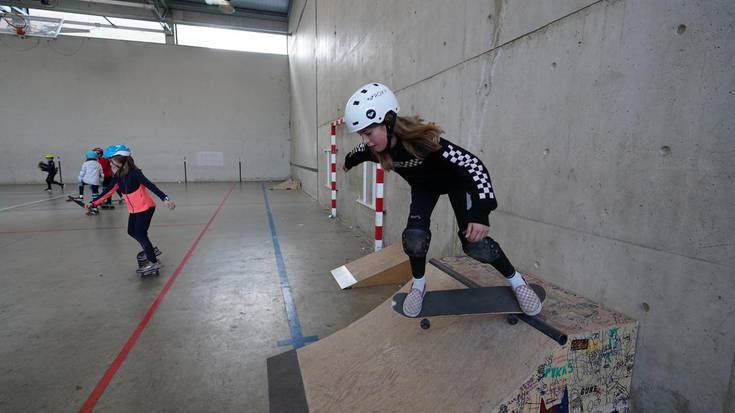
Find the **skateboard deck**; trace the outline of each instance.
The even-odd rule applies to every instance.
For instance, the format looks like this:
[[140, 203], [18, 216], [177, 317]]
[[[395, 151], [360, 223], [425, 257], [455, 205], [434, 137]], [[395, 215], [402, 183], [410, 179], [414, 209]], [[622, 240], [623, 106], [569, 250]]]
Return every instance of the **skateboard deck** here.
[[73, 196], [69, 195], [67, 198], [67, 202], [71, 201], [75, 203], [79, 206], [83, 208], [85, 208], [84, 202], [80, 200]]
[[[523, 314], [511, 288], [507, 286], [487, 287], [432, 291], [428, 291], [424, 298], [421, 312], [416, 318], [481, 314]], [[399, 293], [393, 296], [393, 309], [398, 313], [407, 317], [403, 312], [403, 303], [408, 293]], [[545, 290], [538, 284], [529, 284], [543, 303], [546, 295]]]
[[[81, 207], [86, 210], [87, 209], [84, 204], [84, 201], [81, 200], [71, 195], [70, 195], [66, 198], [66, 202], [72, 201], [73, 202]], [[91, 209], [85, 212], [86, 215], [97, 215], [99, 212], [96, 207]]]
[[[84, 209], [86, 209], [85, 205], [83, 201], [76, 198], [76, 197], [69, 195], [71, 196], [68, 196], [66, 201], [68, 202], [70, 201], [75, 203], [79, 206]], [[97, 215], [99, 211], [95, 208], [90, 209], [92, 210], [86, 211], [86, 215]]]

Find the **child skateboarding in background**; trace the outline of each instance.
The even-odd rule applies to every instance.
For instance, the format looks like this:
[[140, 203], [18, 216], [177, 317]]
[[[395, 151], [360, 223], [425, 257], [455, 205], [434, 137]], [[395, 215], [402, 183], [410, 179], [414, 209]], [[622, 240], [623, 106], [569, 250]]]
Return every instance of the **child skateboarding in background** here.
[[[99, 196], [100, 178], [102, 174], [102, 170], [101, 166], [97, 160], [97, 154], [93, 151], [87, 151], [85, 154], [86, 161], [82, 165], [79, 176], [79, 194], [78, 199], [81, 201], [84, 197], [84, 188], [87, 184], [91, 187], [92, 199], [94, 202]], [[90, 211], [95, 214], [98, 212], [96, 207]]]
[[64, 184], [56, 181], [54, 179], [57, 173], [57, 169], [54, 161], [55, 155], [50, 153], [45, 156], [46, 162], [40, 162], [38, 166], [43, 171], [47, 173], [47, 176], [45, 180], [47, 184], [45, 191], [50, 192], [52, 191], [52, 184], [57, 184], [63, 191]]
[[434, 123], [425, 123], [419, 116], [399, 117], [399, 103], [390, 89], [379, 83], [370, 83], [357, 90], [348, 100], [345, 110], [345, 123], [349, 132], [359, 134], [363, 141], [346, 156], [343, 170], [347, 171], [364, 161], [380, 162], [385, 171], [395, 170], [411, 186], [411, 201], [407, 225], [402, 235], [403, 249], [409, 257], [413, 278], [412, 286], [403, 303], [403, 313], [411, 318], [420, 315], [427, 286], [424, 278], [427, 255], [431, 238], [430, 217], [441, 194], [448, 194], [459, 228], [458, 235], [465, 253], [478, 261], [491, 264], [506, 278], [523, 312], [529, 315], [537, 315], [541, 310], [543, 303], [513, 266], [497, 242], [489, 237], [489, 213], [497, 207], [494, 191], [486, 168], [479, 158], [468, 151], [441, 137], [444, 131]]
[[139, 257], [145, 256], [146, 261], [140, 261], [138, 272], [144, 275], [157, 273], [161, 266], [157, 256], [161, 252], [154, 248], [148, 236], [148, 230], [157, 205], [151, 197], [148, 190], [156, 194], [171, 211], [175, 208], [175, 203], [155, 185], [147, 179], [136, 165], [131, 155], [130, 149], [124, 145], [112, 145], [104, 150], [104, 157], [109, 159], [114, 172], [112, 177], [111, 186], [98, 198], [86, 206], [88, 210], [97, 207], [119, 189], [126, 202], [129, 213], [128, 226], [128, 234], [140, 244], [143, 250]]
[[[104, 156], [104, 152], [102, 148], [97, 147], [92, 150], [97, 154], [97, 159], [101, 166], [103, 179], [102, 182], [102, 192], [106, 192], [107, 189], [111, 186], [113, 174], [109, 159]], [[106, 202], [101, 205], [102, 208], [108, 208], [113, 209], [114, 207], [112, 204], [112, 197], [109, 197]], [[120, 200], [119, 204], [122, 204], [123, 199], [122, 194], [118, 188], [117, 193], [120, 197]]]

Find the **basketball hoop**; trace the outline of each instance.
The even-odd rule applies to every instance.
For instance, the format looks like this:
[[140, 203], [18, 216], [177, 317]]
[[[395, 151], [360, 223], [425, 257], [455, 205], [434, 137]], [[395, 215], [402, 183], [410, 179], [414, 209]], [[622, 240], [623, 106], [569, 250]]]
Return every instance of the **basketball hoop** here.
[[20, 36], [24, 36], [26, 33], [26, 29], [28, 25], [27, 21], [23, 15], [17, 12], [7, 12], [2, 14], [2, 18], [11, 28], [15, 29], [16, 35]]

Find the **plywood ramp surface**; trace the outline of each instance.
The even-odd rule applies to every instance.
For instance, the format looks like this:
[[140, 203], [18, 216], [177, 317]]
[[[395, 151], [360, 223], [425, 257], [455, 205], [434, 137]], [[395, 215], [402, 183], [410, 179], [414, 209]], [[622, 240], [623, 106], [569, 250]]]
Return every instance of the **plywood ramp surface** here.
[[[553, 310], [543, 316], [551, 325], [572, 327], [569, 343], [562, 347], [525, 323], [510, 326], [504, 317], [492, 315], [434, 318], [430, 330], [421, 330], [418, 319], [404, 318], [393, 311], [390, 299], [362, 318], [335, 334], [295, 351], [308, 412], [423, 412], [476, 411], [537, 413], [556, 406], [565, 411], [612, 411], [618, 407], [622, 412], [628, 405], [637, 323], [632, 319], [602, 308], [580, 297], [569, 295], [548, 283], [543, 283], [548, 293], [546, 305]], [[431, 265], [427, 265], [428, 286], [432, 289], [462, 288], [460, 284]], [[486, 283], [503, 282], [484, 268], [474, 267], [462, 259], [448, 261], [461, 271], [474, 271], [484, 274]]]

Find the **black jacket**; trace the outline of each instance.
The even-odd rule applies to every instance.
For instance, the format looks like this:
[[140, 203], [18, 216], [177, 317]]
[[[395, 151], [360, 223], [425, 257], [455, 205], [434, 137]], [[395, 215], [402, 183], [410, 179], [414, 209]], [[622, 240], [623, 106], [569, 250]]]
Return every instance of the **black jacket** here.
[[[484, 222], [491, 211], [497, 208], [497, 203], [488, 172], [481, 160], [468, 151], [449, 141], [442, 138], [440, 141], [441, 149], [431, 153], [423, 160], [416, 158], [408, 152], [400, 141], [389, 151], [395, 171], [408, 182], [412, 189], [437, 192], [444, 194], [459, 187], [466, 191], [471, 197], [472, 202], [468, 213], [472, 222]], [[365, 161], [379, 162], [377, 156], [362, 143], [345, 156], [345, 166], [349, 169]]]

